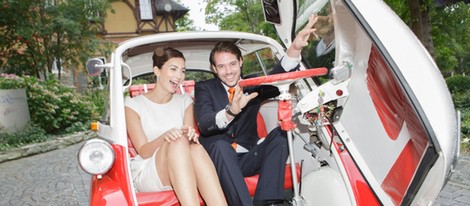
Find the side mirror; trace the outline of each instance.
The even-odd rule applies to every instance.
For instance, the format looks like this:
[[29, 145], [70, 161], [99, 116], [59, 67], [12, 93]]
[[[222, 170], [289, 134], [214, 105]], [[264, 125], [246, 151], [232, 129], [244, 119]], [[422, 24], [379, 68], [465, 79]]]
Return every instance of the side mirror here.
[[87, 61], [86, 66], [87, 71], [90, 76], [96, 76], [100, 75], [103, 71], [104, 70], [103, 67], [104, 63], [101, 59], [97, 58], [92, 58]]
[[281, 22], [279, 10], [278, 0], [262, 0], [262, 2], [264, 17], [266, 22], [274, 24], [280, 24]]

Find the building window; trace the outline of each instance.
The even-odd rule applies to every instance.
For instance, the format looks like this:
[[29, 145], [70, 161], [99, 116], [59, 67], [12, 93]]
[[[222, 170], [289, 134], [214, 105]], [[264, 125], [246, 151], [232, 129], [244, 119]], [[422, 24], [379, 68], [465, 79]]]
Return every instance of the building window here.
[[151, 4], [151, 0], [139, 0], [140, 6], [140, 14], [141, 20], [153, 20], [152, 9]]

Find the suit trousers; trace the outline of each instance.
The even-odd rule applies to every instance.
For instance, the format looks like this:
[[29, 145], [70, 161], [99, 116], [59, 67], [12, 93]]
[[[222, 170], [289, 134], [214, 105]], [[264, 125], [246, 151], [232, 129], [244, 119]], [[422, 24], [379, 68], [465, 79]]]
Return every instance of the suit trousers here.
[[285, 167], [288, 156], [288, 145], [286, 136], [286, 132], [277, 127], [269, 133], [265, 140], [261, 144], [254, 146], [246, 153], [241, 153], [237, 154], [228, 141], [222, 139], [217, 141], [214, 141], [207, 145], [204, 145], [215, 165], [220, 182], [226, 198], [230, 206], [249, 206], [253, 205], [244, 177], [259, 174], [258, 182], [253, 201], [274, 200], [279, 200], [284, 198], [284, 183]]

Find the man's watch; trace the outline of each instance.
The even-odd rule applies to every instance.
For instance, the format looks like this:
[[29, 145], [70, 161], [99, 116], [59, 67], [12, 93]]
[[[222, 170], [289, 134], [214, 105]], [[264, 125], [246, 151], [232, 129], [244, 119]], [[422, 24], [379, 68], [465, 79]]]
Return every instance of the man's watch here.
[[238, 114], [234, 114], [230, 109], [231, 104], [230, 103], [228, 104], [227, 105], [225, 108], [226, 113], [234, 117]]

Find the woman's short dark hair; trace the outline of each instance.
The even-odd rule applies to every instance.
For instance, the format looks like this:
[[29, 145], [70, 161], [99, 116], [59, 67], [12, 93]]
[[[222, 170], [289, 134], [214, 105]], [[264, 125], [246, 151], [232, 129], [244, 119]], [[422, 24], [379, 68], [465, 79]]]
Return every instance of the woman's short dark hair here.
[[160, 47], [156, 49], [155, 50], [152, 57], [154, 67], [156, 66], [161, 69], [162, 67], [169, 59], [174, 58], [183, 58], [185, 61], [185, 59], [184, 55], [180, 51], [170, 47]]
[[226, 52], [234, 54], [237, 58], [238, 60], [242, 60], [242, 55], [240, 50], [233, 42], [229, 41], [223, 41], [216, 43], [210, 54], [210, 56], [209, 60], [211, 65], [215, 67], [215, 63], [214, 58], [215, 53], [224, 52]]

